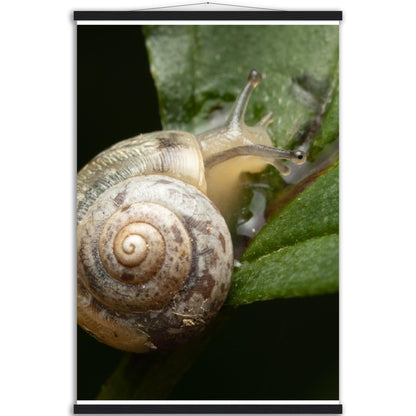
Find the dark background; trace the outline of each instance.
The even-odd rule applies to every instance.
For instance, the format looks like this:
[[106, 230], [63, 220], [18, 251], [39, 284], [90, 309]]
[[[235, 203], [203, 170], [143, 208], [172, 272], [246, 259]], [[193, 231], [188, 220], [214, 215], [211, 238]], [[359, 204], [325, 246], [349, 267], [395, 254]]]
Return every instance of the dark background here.
[[[287, 299], [256, 303], [239, 308], [200, 355], [191, 368], [176, 386], [169, 399], [216, 399], [339, 400], [339, 307], [338, 294], [307, 298]], [[87, 26], [81, 25], [77, 27], [78, 36], [77, 67], [77, 160], [79, 169], [100, 151], [121, 140], [143, 133], [161, 129], [156, 90], [149, 69], [149, 64], [143, 36], [139, 26]], [[99, 343], [78, 327], [77, 352], [77, 400], [94, 399], [105, 381], [114, 370], [124, 353]]]

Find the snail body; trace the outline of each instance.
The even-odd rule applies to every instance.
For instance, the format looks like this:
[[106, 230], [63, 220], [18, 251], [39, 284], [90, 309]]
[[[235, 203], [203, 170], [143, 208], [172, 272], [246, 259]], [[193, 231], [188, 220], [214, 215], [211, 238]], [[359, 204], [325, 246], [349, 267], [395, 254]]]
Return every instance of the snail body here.
[[218, 175], [212, 174], [217, 168], [239, 160], [228, 183], [230, 194], [241, 171], [258, 169], [270, 163], [286, 174], [288, 169], [279, 159], [288, 159], [301, 164], [305, 159], [304, 153], [274, 149], [266, 130], [273, 117], [269, 113], [254, 128], [244, 125], [244, 114], [250, 94], [262, 77], [254, 69], [238, 98], [225, 125], [198, 136], [185, 132], [165, 131], [146, 134], [122, 141], [99, 154], [77, 174], [77, 203], [78, 323], [91, 335], [110, 346], [128, 351], [143, 352], [168, 348], [182, 343], [204, 329], [224, 303], [230, 286], [233, 267], [233, 249], [230, 234], [225, 221], [217, 206], [221, 207], [222, 190], [218, 193]]

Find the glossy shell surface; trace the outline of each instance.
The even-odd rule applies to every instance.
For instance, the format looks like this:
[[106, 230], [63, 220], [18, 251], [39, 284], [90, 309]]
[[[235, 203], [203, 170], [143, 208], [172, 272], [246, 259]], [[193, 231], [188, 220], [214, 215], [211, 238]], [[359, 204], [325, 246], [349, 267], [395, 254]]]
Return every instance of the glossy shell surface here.
[[144, 352], [155, 349], [166, 348], [179, 344], [202, 330], [223, 305], [229, 289], [233, 265], [233, 251], [229, 231], [219, 211], [205, 195], [193, 186], [173, 178], [160, 175], [150, 175], [129, 178], [104, 191], [89, 209], [78, 225], [78, 322], [85, 329], [106, 344], [129, 351]]

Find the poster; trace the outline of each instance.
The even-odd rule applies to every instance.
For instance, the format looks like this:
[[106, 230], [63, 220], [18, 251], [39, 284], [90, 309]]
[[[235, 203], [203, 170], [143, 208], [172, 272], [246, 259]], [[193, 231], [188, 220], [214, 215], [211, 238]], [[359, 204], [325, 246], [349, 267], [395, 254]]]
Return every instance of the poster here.
[[[226, 125], [236, 99], [251, 81], [252, 87], [243, 121], [248, 127], [262, 121], [273, 146], [292, 152], [289, 162], [261, 155], [261, 164], [245, 170], [255, 156], [251, 153], [231, 156], [232, 164], [222, 171], [220, 161], [211, 168], [203, 154], [202, 169], [209, 195], [213, 195], [229, 230], [233, 256], [222, 264], [229, 269], [230, 289], [217, 315], [202, 316], [199, 312], [174, 309], [180, 316], [181, 324], [167, 329], [171, 345], [178, 338], [178, 344], [166, 350], [163, 337], [151, 338], [153, 329], [144, 327], [146, 321], [162, 322], [163, 318], [155, 312], [166, 307], [163, 303], [151, 309], [152, 317], [145, 317], [142, 308], [130, 313], [131, 304], [127, 300], [119, 311], [109, 311], [108, 279], [84, 277], [95, 267], [79, 265], [86, 256], [86, 249], [78, 250], [78, 315], [86, 316], [78, 330], [76, 413], [95, 406], [115, 406], [114, 412], [120, 413], [132, 406], [144, 413], [154, 410], [189, 412], [206, 412], [210, 405], [221, 413], [237, 409], [243, 412], [286, 411], [288, 406], [301, 412], [340, 413], [339, 401], [338, 194], [338, 93], [339, 13], [252, 12], [187, 15], [182, 12], [141, 12], [117, 13], [77, 12], [77, 106], [78, 172], [99, 153], [123, 140], [138, 136], [137, 144], [144, 140], [159, 153], [186, 148], [166, 134], [151, 136], [158, 131], [185, 132], [199, 138], [205, 131]], [[93, 175], [94, 191], [79, 186], [78, 230], [87, 216], [90, 224], [102, 221], [103, 203], [95, 214], [87, 197], [101, 197], [119, 177], [113, 166], [106, 166], [105, 179]], [[114, 316], [128, 322], [133, 314], [141, 316], [135, 327], [146, 338], [142, 344], [145, 353], [124, 352], [116, 348], [119, 339], [128, 339], [124, 328], [113, 329]], [[202, 269], [213, 270], [212, 260], [201, 260], [204, 250], [202, 242], [197, 252], [194, 244], [187, 256]], [[152, 279], [139, 275], [139, 284], [117, 280], [117, 288], [142, 285]], [[157, 174], [176, 178], [165, 164], [156, 166]], [[117, 211], [123, 211], [125, 200], [118, 202], [117, 192], [110, 195]], [[212, 146], [212, 154], [225, 153], [220, 137]], [[204, 180], [199, 177], [191, 186], [204, 190]], [[107, 329], [98, 333], [101, 343], [94, 338], [93, 326]], [[294, 163], [298, 151], [306, 156], [302, 164]], [[102, 251], [96, 247], [92, 252], [104, 263]], [[186, 342], [181, 329], [188, 330], [192, 336]], [[85, 235], [78, 234], [78, 246], [84, 245]], [[104, 229], [102, 225], [93, 241], [99, 241]], [[175, 294], [170, 294], [167, 304], [176, 303]], [[248, 146], [244, 140], [231, 148]], [[120, 157], [130, 158], [125, 147]], [[167, 139], [162, 152], [160, 138]], [[135, 297], [143, 293], [135, 286]], [[104, 280], [104, 288], [96, 288]], [[86, 294], [91, 287], [94, 295]]]

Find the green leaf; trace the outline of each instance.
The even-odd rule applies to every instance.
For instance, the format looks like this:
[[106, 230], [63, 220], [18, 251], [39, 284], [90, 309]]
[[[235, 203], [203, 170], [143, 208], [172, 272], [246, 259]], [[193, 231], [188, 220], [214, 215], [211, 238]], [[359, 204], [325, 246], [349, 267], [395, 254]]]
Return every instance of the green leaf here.
[[327, 102], [322, 105], [322, 113], [325, 113], [322, 121], [316, 134], [314, 135], [312, 145], [308, 156], [309, 160], [314, 160], [318, 154], [322, 152], [328, 144], [336, 142], [339, 136], [339, 92], [338, 79], [336, 79], [335, 88], [330, 91], [330, 95]]
[[235, 274], [227, 303], [235, 306], [256, 301], [299, 296], [305, 296], [336, 292], [338, 288], [338, 275], [339, 271], [338, 260], [338, 251], [339, 241], [337, 233], [326, 236], [315, 238], [290, 246], [281, 249], [259, 258], [248, 264]]
[[265, 79], [254, 93], [249, 104], [246, 118], [247, 124], [252, 124], [269, 111], [275, 113], [275, 121], [270, 127], [275, 146], [290, 147], [318, 129], [335, 95], [338, 76], [338, 27], [332, 25], [282, 26], [146, 26], [145, 30], [152, 71], [158, 91], [162, 121], [165, 129], [179, 129], [198, 133], [213, 126], [218, 119], [226, 115], [245, 80], [250, 69], [255, 68], [265, 75]]
[[301, 193], [297, 194], [293, 200], [265, 226], [252, 242], [242, 257], [242, 267], [234, 275], [231, 289], [227, 300], [228, 304], [235, 305], [276, 298], [313, 295], [334, 292], [338, 290], [339, 261], [338, 244], [339, 210], [338, 196], [339, 190], [339, 170], [337, 165], [316, 180]]
[[336, 166], [320, 177], [309, 186], [301, 193], [296, 195], [294, 199], [280, 212], [270, 220], [267, 225], [263, 228], [252, 242], [242, 257], [241, 261], [251, 261], [259, 257], [276, 251], [283, 247], [293, 245], [311, 238], [318, 237], [324, 235], [338, 233], [339, 225], [339, 167]]

